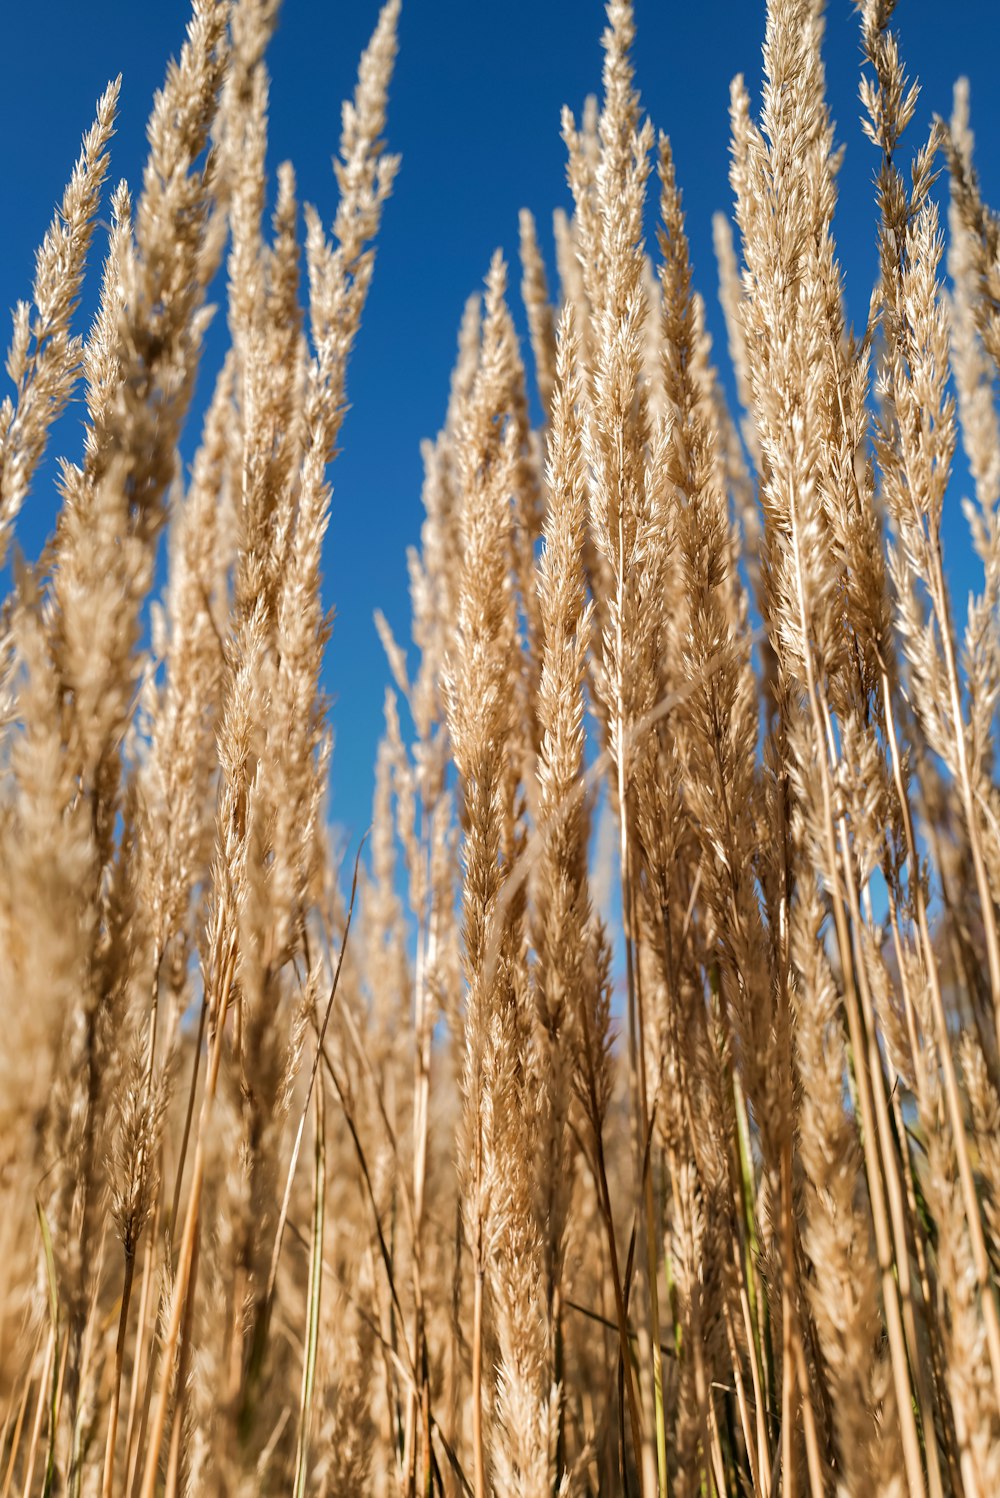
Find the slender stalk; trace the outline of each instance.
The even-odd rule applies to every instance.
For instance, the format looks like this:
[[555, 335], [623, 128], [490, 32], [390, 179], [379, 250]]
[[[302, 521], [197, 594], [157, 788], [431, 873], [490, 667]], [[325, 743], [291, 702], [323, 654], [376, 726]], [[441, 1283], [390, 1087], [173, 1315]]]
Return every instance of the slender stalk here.
[[102, 1498], [111, 1498], [113, 1490], [113, 1478], [120, 1403], [122, 1372], [127, 1339], [128, 1319], [135, 1264], [135, 1249], [130, 1246], [125, 1249], [124, 1275], [121, 1306], [116, 1344], [115, 1360], [102, 1486]]
[[[960, 688], [944, 576], [939, 532], [935, 533], [931, 547], [932, 577], [928, 580], [940, 626], [958, 763], [960, 788], [985, 936], [998, 1051], [1000, 1053], [1000, 938], [997, 927], [997, 917], [983, 856], [979, 820], [971, 783]], [[999, 1375], [994, 1363], [993, 1374], [995, 1381]]]
[[171, 1314], [161, 1356], [162, 1370], [140, 1488], [140, 1498], [154, 1498], [160, 1449], [163, 1438], [173, 1377], [173, 1366], [193, 1268], [202, 1190], [207, 1156], [207, 1136], [218, 1080], [224, 1043], [224, 1034], [235, 969], [236, 953], [233, 946], [224, 969], [211, 1048], [209, 1067], [199, 1118], [186, 1215], [171, 1296]]
[[185, 1311], [180, 1341], [176, 1382], [177, 1388], [171, 1432], [165, 1488], [165, 1498], [177, 1498], [180, 1483], [182, 1447], [185, 1435], [185, 1416], [191, 1343], [200, 1239], [200, 1231], [195, 1238], [192, 1260], [191, 1276], [185, 1303]]
[[[12, 1482], [20, 1441], [33, 1383], [32, 1369], [38, 1350], [37, 1343], [31, 1360], [26, 1370], [24, 1382], [24, 1391], [19, 1404], [10, 1441], [10, 1445], [4, 1484], [0, 1494], [0, 1498], [8, 1498]], [[7, 1427], [5, 1424], [4, 1438], [0, 1448], [6, 1447]]]
[[308, 1477], [308, 1452], [309, 1430], [314, 1394], [319, 1332], [326, 1194], [326, 1150], [325, 1091], [322, 1082], [316, 1089], [314, 1157], [313, 1218], [310, 1252], [306, 1330], [299, 1415], [299, 1422], [293, 1490], [294, 1498], [304, 1498]]
[[202, 1045], [208, 1012], [208, 998], [204, 998], [199, 1011], [198, 1031], [195, 1039], [193, 1060], [185, 1113], [185, 1118], [178, 1158], [169, 1221], [169, 1230], [171, 1235], [175, 1234], [179, 1213], [181, 1191], [194, 1112], [201, 1058]]
[[[125, 1443], [125, 1475], [124, 1492], [130, 1492], [135, 1473], [134, 1449], [135, 1421], [141, 1391], [147, 1388], [147, 1355], [154, 1332], [147, 1339], [146, 1328], [153, 1281], [153, 1265], [161, 1215], [162, 1196], [158, 1191], [155, 1197], [151, 1224], [146, 1234], [143, 1269], [130, 1391]], [[148, 1400], [143, 1398], [143, 1408], [148, 1411]]]
[[[621, 1375], [623, 1379], [641, 1494], [642, 1488], [642, 1434], [638, 1398], [636, 1389], [625, 1296], [619, 1265], [609, 1187], [602, 1139], [598, 1133], [595, 1142], [595, 1151], [600, 1204], [606, 1228], [611, 1275], [619, 1339]], [[623, 1459], [623, 1481], [625, 1468]]]
[[[418, 938], [414, 1001], [413, 1203], [413, 1226], [412, 1239], [414, 1308], [411, 1340], [413, 1365], [418, 1371], [420, 1385], [409, 1394], [407, 1418], [407, 1440], [409, 1448], [407, 1485], [411, 1498], [416, 1492], [417, 1455], [417, 1416], [418, 1394], [421, 1405], [429, 1402], [429, 1388], [425, 1379], [426, 1367], [423, 1294], [421, 1272], [421, 1248], [429, 1127], [431, 1027], [428, 1023], [426, 977], [427, 965], [433, 962], [435, 938], [433, 908], [428, 919], [422, 919]], [[428, 1481], [430, 1450], [426, 1443], [428, 1434], [425, 1421], [424, 1440], [424, 1487]], [[428, 854], [427, 882], [430, 891], [430, 854]]]
[[[643, 1201], [647, 1256], [646, 1261], [651, 1324], [651, 1344], [656, 1452], [656, 1479], [659, 1498], [667, 1498], [666, 1441], [657, 1288], [658, 1264], [657, 1238], [653, 1210], [652, 1182], [645, 1162], [645, 1142], [649, 1134], [644, 1017], [636, 982], [633, 935], [632, 862], [629, 826], [629, 802], [626, 778], [625, 747], [628, 732], [622, 682], [616, 681], [616, 729], [618, 749], [616, 764], [620, 843], [619, 850], [622, 915], [625, 952], [629, 1029], [629, 1054], [634, 1098], [638, 1106], [638, 1128], [633, 1127], [637, 1187]], [[622, 631], [624, 575], [623, 564], [625, 545], [621, 506], [618, 519], [618, 594], [616, 614], [617, 659], [621, 661], [625, 652]], [[637, 1465], [640, 1475], [640, 1498], [643, 1492], [642, 1448], [636, 1448]]]
[[484, 1269], [481, 1259], [481, 1245], [477, 1245], [479, 1251], [475, 1255], [472, 1357], [472, 1399], [474, 1483], [475, 1498], [486, 1498], [486, 1480], [484, 1454], [482, 1369], [483, 1355], [483, 1309]]
[[264, 1299], [265, 1308], [269, 1307], [273, 1297], [284, 1230], [287, 1221], [295, 1172], [304, 1134], [306, 1118], [322, 1056], [326, 1033], [333, 1010], [347, 946], [355, 904], [361, 853], [367, 836], [367, 831], [360, 840], [355, 859], [350, 899], [343, 936], [329, 996], [318, 1035], [316, 1049], [300, 1114], [280, 1210]]
[[31, 1492], [36, 1454], [40, 1443], [42, 1424], [45, 1412], [47, 1388], [55, 1376], [53, 1369], [53, 1361], [58, 1353], [58, 1343], [54, 1327], [50, 1327], [39, 1385], [39, 1389], [25, 1469], [23, 1492], [26, 1498]]

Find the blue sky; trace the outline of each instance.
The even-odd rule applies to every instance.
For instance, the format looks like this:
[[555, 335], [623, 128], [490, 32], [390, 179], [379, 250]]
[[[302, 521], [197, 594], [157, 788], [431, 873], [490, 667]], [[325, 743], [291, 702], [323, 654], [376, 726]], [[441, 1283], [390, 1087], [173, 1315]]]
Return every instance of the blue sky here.
[[[401, 639], [407, 634], [406, 547], [417, 539], [421, 518], [419, 441], [441, 425], [463, 300], [480, 284], [495, 246], [516, 262], [518, 209], [533, 209], [548, 253], [552, 208], [569, 204], [558, 118], [564, 102], [578, 111], [586, 94], [599, 89], [603, 8], [598, 0], [403, 0], [400, 53], [390, 106], [388, 139], [404, 158], [395, 193], [386, 210], [373, 287], [348, 381], [350, 407], [335, 468], [333, 514], [325, 555], [325, 599], [338, 613], [326, 668], [336, 734], [330, 813], [355, 836], [367, 824], [384, 686], [388, 677], [371, 616], [381, 606]], [[0, 310], [30, 291], [33, 257], [106, 80], [123, 73], [122, 113], [112, 151], [112, 176], [140, 182], [147, 112], [168, 56], [179, 48], [188, 12], [186, 0], [52, 0], [46, 4], [6, 6], [0, 64], [0, 125], [5, 146], [0, 244]], [[695, 264], [720, 362], [726, 363], [711, 241], [711, 213], [729, 209], [727, 112], [730, 79], [740, 71], [758, 96], [764, 0], [637, 0], [637, 74], [645, 108], [672, 139]], [[296, 165], [300, 190], [330, 221], [336, 201], [330, 159], [338, 140], [340, 100], [352, 90], [356, 61], [377, 16], [375, 0], [286, 0], [271, 55], [271, 169], [285, 157]], [[999, 30], [994, 0], [965, 0], [946, 8], [931, 0], [902, 0], [895, 15], [904, 58], [925, 87], [908, 143], [920, 141], [934, 112], [950, 114], [952, 82], [962, 73], [969, 77], [980, 168], [988, 200], [1000, 204], [1000, 91], [994, 87]], [[875, 270], [874, 150], [859, 130], [859, 25], [849, 0], [833, 0], [828, 19], [826, 53], [832, 108], [846, 151], [836, 229], [852, 318], [863, 319]], [[36, 556], [53, 518], [50, 467], [19, 521], [17, 541], [28, 557]], [[959, 476], [946, 533], [953, 582], [961, 600], [974, 583], [957, 502], [965, 486]], [[57, 434], [56, 449], [77, 454], [80, 414], [71, 411]], [[188, 457], [211, 376], [203, 370], [186, 449]]]

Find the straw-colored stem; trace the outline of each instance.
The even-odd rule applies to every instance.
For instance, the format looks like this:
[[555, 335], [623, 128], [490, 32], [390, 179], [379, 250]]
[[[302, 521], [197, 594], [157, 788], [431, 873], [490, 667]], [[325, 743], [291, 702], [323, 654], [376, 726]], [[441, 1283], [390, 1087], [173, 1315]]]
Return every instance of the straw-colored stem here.
[[310, 1251], [306, 1329], [299, 1414], [299, 1426], [296, 1450], [296, 1465], [293, 1483], [294, 1498], [304, 1498], [308, 1477], [309, 1432], [314, 1394], [319, 1332], [326, 1194], [326, 1142], [325, 1091], [321, 1080], [316, 1089], [314, 1156], [313, 1217]]
[[115, 1359], [109, 1416], [102, 1487], [102, 1498], [111, 1498], [113, 1490], [113, 1479], [119, 1415], [122, 1375], [128, 1328], [128, 1316], [131, 1298], [135, 1263], [135, 1250], [129, 1246], [125, 1250], [125, 1256], [122, 1298], [116, 1342]]
[[162, 1371], [140, 1488], [140, 1498], [153, 1498], [173, 1376], [173, 1366], [193, 1267], [207, 1152], [207, 1137], [222, 1058], [225, 1027], [237, 955], [233, 946], [223, 972], [212, 1040], [209, 1068], [199, 1118], [185, 1220], [171, 1296], [171, 1314], [161, 1356]]

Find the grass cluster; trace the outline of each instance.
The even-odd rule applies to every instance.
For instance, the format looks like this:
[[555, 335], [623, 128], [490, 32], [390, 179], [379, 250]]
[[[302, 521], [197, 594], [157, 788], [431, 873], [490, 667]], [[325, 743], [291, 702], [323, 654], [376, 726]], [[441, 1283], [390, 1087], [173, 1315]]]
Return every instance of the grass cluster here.
[[[195, 0], [186, 42], [155, 100], [142, 188], [106, 190], [118, 84], [105, 92], [15, 318], [0, 420], [0, 564], [14, 557], [0, 634], [0, 1495], [432, 1495], [987, 1498], [1000, 1492], [1000, 801], [994, 747], [1000, 675], [1000, 224], [980, 199], [964, 88], [926, 141], [907, 138], [916, 99], [890, 25], [895, 0], [861, 0], [862, 96], [879, 201], [879, 275], [863, 330], [849, 329], [832, 228], [838, 159], [823, 80], [821, 0], [768, 0], [760, 106], [738, 78], [731, 89], [733, 226], [716, 223], [719, 284], [740, 411], [731, 414], [704, 327], [669, 141], [644, 120], [634, 82], [632, 4], [609, 3], [601, 98], [562, 122], [574, 212], [554, 216], [559, 293], [551, 299], [534, 221], [521, 216], [521, 282], [541, 424], [536, 428], [501, 257], [466, 310], [444, 428], [426, 447], [422, 542], [411, 557], [412, 639], [404, 649], [379, 618], [390, 678], [367, 853], [339, 868], [323, 816], [331, 739], [321, 669], [330, 630], [319, 575], [347, 378], [397, 161], [382, 145], [400, 0], [385, 3], [343, 117], [333, 229], [299, 201], [290, 165], [265, 189], [269, 44], [278, 0]], [[85, 411], [83, 449], [58, 464], [59, 520], [36, 562], [13, 556], [15, 525], [69, 401]], [[976, 493], [965, 506], [982, 585], [960, 616], [946, 588], [941, 521], [960, 439]], [[221, 285], [230, 336], [189, 474], [178, 457], [215, 287]], [[87, 258], [100, 226], [103, 258], [95, 320], [73, 331]], [[948, 173], [947, 250], [934, 182]], [[657, 244], [643, 239], [657, 197]]]

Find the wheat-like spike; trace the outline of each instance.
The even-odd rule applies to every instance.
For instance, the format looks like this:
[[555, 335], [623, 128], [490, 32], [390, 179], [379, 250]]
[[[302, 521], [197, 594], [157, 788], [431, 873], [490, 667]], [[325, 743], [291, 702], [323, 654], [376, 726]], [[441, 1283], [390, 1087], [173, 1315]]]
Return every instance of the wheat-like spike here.
[[98, 102], [95, 121], [83, 139], [82, 149], [56, 214], [36, 254], [32, 304], [20, 302], [14, 314], [14, 333], [5, 368], [16, 387], [16, 399], [6, 398], [0, 407], [0, 568], [6, 559], [10, 529], [24, 502], [47, 443], [49, 430], [67, 405], [80, 374], [82, 343], [70, 330], [84, 278], [87, 256], [109, 164], [108, 146], [114, 132], [121, 78], [111, 83]]

